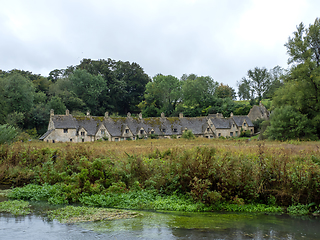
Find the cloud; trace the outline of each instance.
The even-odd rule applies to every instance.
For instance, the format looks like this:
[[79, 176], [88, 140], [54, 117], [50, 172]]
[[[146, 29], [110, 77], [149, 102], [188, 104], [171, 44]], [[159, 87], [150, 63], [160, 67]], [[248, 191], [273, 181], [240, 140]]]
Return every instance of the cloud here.
[[91, 0], [60, 0], [52, 1], [32, 0], [28, 1], [18, 0], [12, 0], [3, 2], [0, 11], [0, 29], [1, 33], [0, 48], [2, 55], [0, 62], [3, 70], [10, 70], [16, 68], [30, 71], [44, 75], [48, 75], [51, 70], [79, 64], [83, 58], [100, 59], [109, 59], [136, 62], [151, 76], [160, 73], [180, 77], [185, 73], [192, 73], [204, 76], [208, 75], [218, 81], [236, 88], [236, 81], [245, 76], [247, 71], [257, 66], [271, 68], [277, 65], [285, 67], [287, 55], [284, 44], [295, 29], [296, 25], [303, 20], [306, 24], [313, 23], [320, 5], [317, 1], [283, 0], [245, 0], [241, 1], [231, 0], [222, 1], [214, 0], [119, 0], [115, 1]]

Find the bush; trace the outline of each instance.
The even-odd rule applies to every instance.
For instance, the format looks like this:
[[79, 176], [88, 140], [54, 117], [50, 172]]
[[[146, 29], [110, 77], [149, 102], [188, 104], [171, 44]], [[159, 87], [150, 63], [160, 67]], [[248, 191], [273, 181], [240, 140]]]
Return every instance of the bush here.
[[195, 139], [195, 137], [191, 130], [186, 130], [188, 131], [184, 131], [182, 135], [182, 138], [187, 139]]
[[0, 125], [0, 144], [7, 143], [9, 143], [13, 141], [13, 140], [17, 135], [18, 134], [16, 129], [14, 127], [7, 124], [3, 124], [5, 125]]

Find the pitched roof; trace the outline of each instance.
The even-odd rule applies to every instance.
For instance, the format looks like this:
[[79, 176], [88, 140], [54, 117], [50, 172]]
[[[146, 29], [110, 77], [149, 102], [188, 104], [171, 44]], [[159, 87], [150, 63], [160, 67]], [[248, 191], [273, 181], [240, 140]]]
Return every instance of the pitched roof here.
[[247, 123], [249, 127], [254, 127], [254, 125], [253, 124], [248, 116], [232, 116], [234, 117], [230, 117], [233, 119], [237, 126], [242, 126], [242, 125], [244, 121], [244, 119]]
[[215, 127], [218, 129], [226, 129], [230, 128], [231, 125], [230, 120], [231, 119], [221, 118], [210, 118], [210, 119]]
[[40, 137], [39, 140], [43, 140], [54, 130], [52, 129], [50, 130], [49, 130]]
[[77, 128], [77, 122], [75, 118], [71, 115], [54, 115], [53, 117], [52, 115], [52, 120], [56, 129], [69, 128]]

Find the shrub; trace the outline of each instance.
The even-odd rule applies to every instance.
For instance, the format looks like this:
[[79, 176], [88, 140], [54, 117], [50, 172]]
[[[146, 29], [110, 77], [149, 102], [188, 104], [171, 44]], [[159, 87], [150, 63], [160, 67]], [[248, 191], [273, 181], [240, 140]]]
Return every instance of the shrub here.
[[191, 130], [187, 130], [183, 132], [182, 137], [182, 138], [187, 139], [195, 139], [195, 137]]

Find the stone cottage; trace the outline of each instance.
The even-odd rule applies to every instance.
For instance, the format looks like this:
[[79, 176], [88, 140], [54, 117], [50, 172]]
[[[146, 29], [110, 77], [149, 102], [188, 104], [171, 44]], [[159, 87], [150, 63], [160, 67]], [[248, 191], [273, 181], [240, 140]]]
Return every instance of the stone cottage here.
[[148, 138], [153, 135], [163, 138], [180, 138], [185, 130], [191, 130], [196, 137], [214, 138], [225, 137], [236, 137], [240, 136], [241, 130], [249, 130], [252, 134], [254, 131], [254, 126], [248, 116], [234, 116], [231, 114], [230, 118], [224, 118], [222, 114], [213, 114], [206, 117], [184, 117], [182, 113], [177, 117], [167, 117], [162, 113], [160, 117], [143, 118], [141, 113], [136, 117], [132, 117], [130, 113], [125, 117], [110, 117], [107, 111], [103, 117], [91, 116], [88, 112], [86, 116], [72, 116], [67, 109], [65, 115], [55, 115], [53, 110], [51, 110], [48, 131], [39, 139], [48, 142], [90, 142], [102, 139], [110, 141], [115, 141], [134, 140], [144, 138]]

